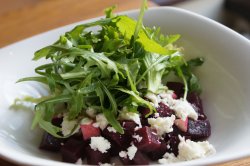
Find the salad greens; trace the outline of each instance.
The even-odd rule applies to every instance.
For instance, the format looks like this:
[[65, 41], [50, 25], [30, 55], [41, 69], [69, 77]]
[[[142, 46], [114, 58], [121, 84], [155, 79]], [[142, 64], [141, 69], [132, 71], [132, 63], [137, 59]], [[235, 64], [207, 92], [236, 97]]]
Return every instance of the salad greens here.
[[[158, 94], [167, 90], [167, 87], [163, 85], [162, 78], [169, 75], [170, 73], [174, 73], [183, 80], [185, 87], [185, 99], [188, 90], [200, 92], [200, 86], [197, 78], [191, 71], [193, 67], [200, 66], [203, 62], [202, 58], [193, 59], [187, 62], [184, 59], [180, 49], [173, 44], [180, 38], [180, 35], [162, 35], [159, 28], [153, 28], [145, 27], [142, 22], [144, 13], [147, 8], [147, 0], [144, 1], [137, 21], [125, 15], [113, 15], [114, 6], [105, 10], [106, 18], [76, 26], [73, 30], [67, 32], [63, 35], [53, 44], [36, 51], [33, 60], [38, 60], [42, 58], [48, 59], [48, 63], [38, 67], [34, 70], [39, 76], [23, 78], [17, 82], [30, 81], [36, 81], [48, 85], [51, 94], [38, 101], [35, 107], [35, 116], [33, 121], [32, 128], [38, 125], [52, 135], [58, 137], [62, 137], [59, 133], [61, 128], [53, 125], [51, 121], [54, 116], [63, 113], [67, 113], [69, 120], [80, 120], [86, 113], [86, 109], [89, 107], [96, 109], [99, 113], [103, 113], [110, 124], [120, 133], [124, 133], [123, 129], [117, 119], [121, 108], [126, 107], [128, 111], [137, 112], [137, 107], [142, 106], [150, 109], [148, 116], [156, 111], [151, 102], [142, 98], [150, 94]], [[93, 27], [99, 27], [98, 31], [88, 31]], [[65, 109], [57, 109], [58, 105], [65, 105]]]

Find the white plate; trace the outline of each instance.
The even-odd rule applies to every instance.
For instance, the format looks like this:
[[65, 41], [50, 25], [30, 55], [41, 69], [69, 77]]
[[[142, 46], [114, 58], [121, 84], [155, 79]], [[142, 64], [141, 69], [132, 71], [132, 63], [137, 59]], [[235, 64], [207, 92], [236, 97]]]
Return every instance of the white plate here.
[[[182, 35], [182, 40], [180, 43], [185, 47], [185, 51], [188, 56], [204, 56], [206, 60], [205, 64], [198, 71], [199, 76], [203, 89], [202, 96], [206, 114], [207, 114], [212, 126], [212, 135], [208, 140], [214, 145], [217, 150], [217, 154], [204, 159], [197, 160], [180, 163], [177, 165], [206, 165], [219, 162], [222, 162], [246, 156], [250, 156], [250, 101], [250, 73], [250, 42], [239, 34], [214, 21], [187, 11], [175, 8], [163, 7], [165, 8], [153, 8], [147, 11], [144, 20], [145, 25], [150, 26], [160, 26], [163, 32], [173, 34], [178, 33]], [[60, 157], [51, 153], [41, 151], [37, 148], [41, 138], [41, 130], [30, 131], [30, 126], [32, 114], [30, 112], [22, 110], [14, 111], [9, 109], [15, 98], [27, 95], [38, 96], [46, 94], [46, 89], [40, 85], [35, 83], [25, 83], [15, 84], [16, 80], [25, 76], [29, 76], [34, 75], [34, 67], [46, 61], [41, 61], [37, 62], [31, 61], [34, 51], [53, 42], [58, 39], [59, 35], [73, 28], [77, 23], [38, 35], [6, 47], [0, 50], [0, 115], [1, 119], [0, 124], [0, 155], [9, 160], [27, 165], [59, 165], [68, 165], [70, 164], [60, 162]], [[138, 11], [125, 12], [132, 17], [137, 17]], [[92, 19], [80, 23], [88, 22]]]

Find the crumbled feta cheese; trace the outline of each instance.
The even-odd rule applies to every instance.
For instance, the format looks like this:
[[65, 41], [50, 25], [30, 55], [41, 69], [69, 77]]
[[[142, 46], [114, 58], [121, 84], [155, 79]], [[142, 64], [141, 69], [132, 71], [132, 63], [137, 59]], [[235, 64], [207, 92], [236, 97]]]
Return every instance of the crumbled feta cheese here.
[[101, 113], [97, 115], [96, 116], [96, 123], [93, 124], [94, 127], [100, 127], [100, 129], [103, 129], [101, 130], [105, 129], [108, 124], [108, 122], [105, 116], [103, 116], [105, 115]]
[[120, 151], [119, 154], [120, 157], [123, 158], [127, 158], [127, 152], [125, 151]]
[[82, 165], [83, 163], [81, 158], [80, 158], [74, 163], [77, 165]]
[[192, 118], [192, 119], [196, 120], [198, 119], [198, 115], [197, 113], [191, 105], [190, 103], [185, 100], [181, 99], [179, 100], [175, 100], [174, 104], [170, 107], [175, 111], [177, 117], [178, 117], [184, 120], [188, 117]]
[[138, 123], [139, 127], [141, 127], [141, 123], [139, 114], [137, 113], [127, 111], [127, 109], [128, 108], [124, 107], [123, 108], [119, 115], [119, 119], [124, 120], [133, 120], [137, 125]]
[[159, 113], [155, 113], [154, 116], [155, 117], [159, 117], [160, 116]]
[[132, 135], [133, 139], [134, 137], [138, 142], [142, 142], [141, 141], [143, 138], [141, 136], [137, 135]]
[[161, 102], [165, 104], [170, 107], [173, 105], [174, 105], [175, 99], [173, 99], [172, 94], [174, 92], [170, 91], [167, 91], [167, 92], [159, 94], [160, 97], [162, 97], [158, 99], [160, 103]]
[[130, 160], [134, 160], [133, 159], [137, 151], [137, 147], [132, 144], [131, 146], [127, 148], [127, 151], [121, 151], [119, 152], [119, 156], [122, 158], [127, 158], [127, 156]]
[[153, 103], [154, 107], [158, 108], [156, 107], [158, 107], [158, 103], [159, 103], [158, 99], [156, 95], [152, 93], [147, 93], [145, 97], [151, 101]]
[[182, 160], [180, 160], [172, 153], [168, 153], [168, 152], [164, 154], [162, 159], [160, 159], [157, 161], [161, 164], [166, 164], [173, 163], [181, 161]]
[[107, 130], [110, 132], [116, 133], [117, 132], [114, 128], [109, 126], [108, 128], [107, 126]]
[[184, 120], [188, 117], [193, 118], [191, 119], [197, 120], [198, 116], [197, 112], [195, 110], [189, 102], [183, 99], [173, 99], [172, 94], [174, 92], [170, 91], [167, 91], [167, 92], [159, 94], [160, 97], [162, 97], [157, 100], [165, 104], [175, 111], [176, 116]]
[[164, 117], [152, 118], [148, 118], [148, 122], [151, 126], [151, 128], [155, 129], [157, 131], [157, 135], [161, 136], [166, 133], [172, 132], [173, 130], [172, 126], [173, 126], [175, 118], [175, 116], [173, 115], [170, 117]]
[[90, 107], [89, 106], [86, 110], [86, 113], [89, 117], [94, 118], [95, 118], [96, 114], [96, 110]]
[[207, 156], [215, 153], [216, 151], [214, 147], [207, 141], [198, 142], [194, 142], [188, 139], [186, 140], [185, 141], [184, 137], [179, 136], [180, 142], [178, 146], [179, 151], [179, 155], [178, 156], [180, 159], [185, 161], [190, 160], [201, 158], [203, 158]]
[[133, 144], [127, 149], [127, 153], [130, 160], [132, 160], [134, 157], [137, 151], [137, 146], [136, 148]]
[[188, 139], [187, 140], [179, 135], [180, 142], [178, 146], [178, 149], [179, 153], [177, 157], [172, 153], [165, 153], [162, 159], [159, 159], [158, 162], [162, 164], [172, 163], [182, 161], [187, 161], [200, 158], [203, 158], [209, 155], [216, 153], [216, 151], [214, 147], [207, 141], [198, 142], [194, 142]]
[[[69, 135], [69, 134], [78, 132], [78, 131], [80, 128], [80, 126], [79, 126], [77, 121], [75, 120], [70, 120], [69, 121], [68, 116], [66, 113], [63, 118], [62, 125], [61, 123], [62, 130], [62, 134], [65, 136]], [[72, 130], [75, 129], [74, 131]]]
[[111, 148], [111, 145], [109, 141], [103, 137], [99, 136], [100, 137], [91, 137], [90, 145], [91, 149], [100, 151], [100, 152], [104, 153], [108, 152], [106, 151]]

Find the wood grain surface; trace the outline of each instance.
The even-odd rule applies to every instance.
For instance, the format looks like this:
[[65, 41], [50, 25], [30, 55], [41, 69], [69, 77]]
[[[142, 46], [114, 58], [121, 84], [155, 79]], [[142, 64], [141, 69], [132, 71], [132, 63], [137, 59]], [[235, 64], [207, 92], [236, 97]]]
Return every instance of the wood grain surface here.
[[[141, 1], [139, 0], [0, 0], [0, 48], [12, 43], [45, 31], [79, 21], [103, 15], [103, 12], [105, 8], [116, 4], [118, 7], [116, 11], [122, 11], [126, 10], [139, 8]], [[242, 159], [221, 164], [216, 164], [219, 166], [250, 166], [250, 158]], [[0, 159], [0, 166], [18, 166], [3, 159]], [[150, 7], [155, 4], [150, 3]]]

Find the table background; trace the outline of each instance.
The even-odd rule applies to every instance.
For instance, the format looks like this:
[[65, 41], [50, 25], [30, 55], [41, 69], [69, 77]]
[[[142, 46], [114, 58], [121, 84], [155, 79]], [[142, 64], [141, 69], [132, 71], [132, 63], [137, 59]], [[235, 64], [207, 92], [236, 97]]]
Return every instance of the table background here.
[[[113, 5], [115, 3], [118, 7], [116, 11], [121, 11], [139, 8], [141, 1], [139, 0], [0, 0], [0, 48], [12, 43], [45, 31], [79, 21], [103, 15], [104, 9]], [[226, 163], [218, 164], [218, 166], [250, 166], [250, 158], [242, 159]], [[17, 165], [0, 158], [0, 165], [7, 166], [17, 166]], [[150, 1], [149, 6], [158, 6], [151, 2]]]

